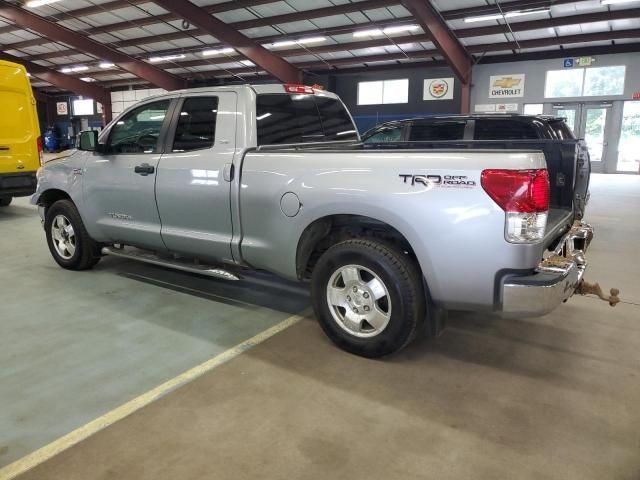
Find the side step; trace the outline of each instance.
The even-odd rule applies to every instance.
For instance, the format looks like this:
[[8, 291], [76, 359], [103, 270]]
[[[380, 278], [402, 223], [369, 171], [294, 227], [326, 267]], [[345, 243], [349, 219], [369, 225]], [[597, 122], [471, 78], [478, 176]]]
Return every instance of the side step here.
[[231, 281], [239, 281], [240, 277], [220, 268], [209, 265], [183, 261], [176, 259], [163, 259], [152, 253], [139, 250], [126, 250], [123, 248], [103, 247], [101, 251], [103, 255], [109, 255], [138, 261], [168, 268]]

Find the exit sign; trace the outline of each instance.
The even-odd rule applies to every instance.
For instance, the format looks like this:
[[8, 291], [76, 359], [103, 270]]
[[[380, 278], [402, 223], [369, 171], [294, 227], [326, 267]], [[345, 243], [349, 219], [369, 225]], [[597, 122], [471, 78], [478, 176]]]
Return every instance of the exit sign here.
[[593, 62], [593, 58], [591, 57], [579, 57], [577, 58], [576, 59], [576, 63], [577, 65], [582, 67], [591, 66]]
[[636, 91], [638, 92], [634, 92], [632, 98], [634, 100], [640, 100], [640, 91]]

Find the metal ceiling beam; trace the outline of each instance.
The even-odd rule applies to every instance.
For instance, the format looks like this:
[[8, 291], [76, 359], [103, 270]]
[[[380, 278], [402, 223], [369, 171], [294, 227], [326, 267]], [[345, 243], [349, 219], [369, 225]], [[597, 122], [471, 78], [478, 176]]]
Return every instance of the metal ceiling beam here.
[[[85, 16], [108, 12], [145, 3], [149, 3], [149, 0], [117, 0], [101, 4], [68, 11], [61, 11], [55, 14], [55, 22], [76, 19]], [[218, 13], [233, 10], [240, 8], [248, 8], [268, 3], [273, 3], [273, 0], [233, 0], [206, 7], [210, 13]], [[16, 26], [5, 26], [0, 29], [0, 33], [9, 33], [16, 30]]]
[[[363, 0], [356, 3], [350, 3], [329, 7], [325, 7], [293, 13], [266, 17], [253, 20], [234, 22], [228, 24], [239, 30], [256, 27], [300, 21], [356, 12], [363, 10], [375, 9], [398, 4], [400, 0]], [[154, 16], [87, 29], [83, 33], [87, 35], [94, 35], [162, 23], [179, 19], [174, 13]], [[273, 3], [273, 0], [233, 0], [201, 8], [212, 14], [268, 3]], [[18, 49], [50, 43], [51, 39], [39, 38], [7, 45], [6, 48]], [[160, 42], [164, 36], [157, 36]]]
[[549, 18], [543, 20], [521, 21], [511, 21], [508, 25], [496, 25], [484, 27], [459, 29], [453, 31], [458, 38], [467, 38], [488, 35], [527, 31], [564, 26], [577, 25], [581, 24], [608, 21], [640, 18], [640, 8], [634, 8], [634, 9], [618, 10], [566, 16]]
[[154, 0], [155, 3], [172, 12], [211, 35], [221, 40], [260, 67], [282, 82], [298, 83], [302, 81], [303, 72], [232, 27], [211, 15], [205, 10], [187, 0]]
[[103, 105], [103, 115], [106, 124], [111, 120], [111, 99], [110, 92], [101, 86], [83, 81], [79, 79], [39, 65], [8, 54], [0, 51], [0, 58], [5, 60], [24, 65], [30, 75], [44, 81], [56, 86], [80, 95], [92, 98]]
[[[375, 28], [381, 29], [393, 26], [414, 25], [415, 21], [410, 17], [394, 19], [372, 23], [350, 25], [337, 27], [304, 30], [287, 35], [280, 34], [256, 37], [251, 38], [263, 44], [274, 42], [289, 38], [302, 38], [308, 35], [328, 36], [333, 35], [352, 34], [357, 31]], [[199, 29], [192, 29], [187, 31], [161, 35], [160, 39], [156, 36], [148, 36], [114, 42], [109, 45], [114, 48], [139, 47], [146, 44], [156, 43], [160, 40], [165, 41], [188, 39], [194, 36], [207, 34]], [[72, 49], [63, 50], [36, 55], [31, 55], [27, 58], [33, 61], [62, 57], [82, 53], [78, 50]], [[202, 46], [177, 48], [153, 52], [153, 55], [161, 55], [183, 51], [187, 52], [201, 50]], [[222, 43], [207, 45], [207, 49], [222, 48]], [[2, 49], [10, 49], [11, 45], [5, 45]]]
[[[339, 44], [335, 44], [315, 46], [280, 49], [271, 51], [271, 53], [280, 57], [292, 57], [302, 55], [315, 55], [325, 53], [332, 53], [340, 51], [354, 50], [377, 47], [390, 47], [396, 44], [401, 44], [431, 41], [431, 36], [424, 34], [418, 34], [393, 38], [393, 45], [387, 37], [371, 40], [363, 40]], [[224, 64], [236, 61], [240, 61], [245, 57], [235, 54], [229, 54], [216, 57], [191, 60], [186, 60], [178, 59], [167, 63], [168, 68], [183, 67], [182, 68]], [[82, 72], [77, 75], [87, 76], [87, 72]], [[176, 50], [172, 50], [165, 53], [176, 53]], [[156, 54], [162, 54], [161, 51]], [[101, 71], [110, 71], [107, 69]]]
[[628, 29], [623, 30], [584, 34], [570, 35], [557, 37], [526, 40], [515, 42], [506, 42], [469, 46], [468, 50], [473, 53], [479, 53], [537, 48], [570, 44], [604, 41], [611, 41], [617, 39], [625, 39], [640, 38], [640, 29]]
[[431, 35], [433, 42], [442, 53], [445, 59], [461, 82], [465, 85], [469, 83], [473, 62], [471, 57], [432, 5], [429, 0], [402, 0], [402, 4], [407, 8], [422, 27], [425, 32]]
[[463, 19], [466, 17], [497, 14], [529, 9], [546, 8], [559, 5], [581, 3], [593, 0], [515, 0], [515, 1], [495, 3], [490, 5], [485, 5], [474, 7], [467, 7], [458, 9], [444, 10], [440, 12], [442, 16], [445, 20]]
[[175, 90], [185, 87], [182, 79], [162, 70], [95, 41], [23, 9], [4, 2], [0, 4], [0, 15], [16, 24], [37, 32], [49, 39], [67, 44], [97, 57], [119, 65], [121, 68], [149, 81], [159, 87], [169, 90]]

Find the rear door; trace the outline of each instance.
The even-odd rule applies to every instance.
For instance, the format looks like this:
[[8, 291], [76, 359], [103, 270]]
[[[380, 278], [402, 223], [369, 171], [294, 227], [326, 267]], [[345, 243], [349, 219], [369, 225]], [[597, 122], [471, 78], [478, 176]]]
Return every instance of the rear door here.
[[39, 155], [37, 141], [39, 134], [39, 127], [35, 107], [35, 99], [24, 67], [7, 62], [0, 62], [0, 174], [35, 172], [39, 167]]
[[230, 188], [235, 173], [232, 166], [236, 148], [237, 93], [233, 92], [218, 92], [214, 94], [192, 94], [182, 97], [173, 117], [165, 151], [159, 163], [156, 185], [156, 198], [162, 225], [162, 239], [169, 250], [205, 259], [233, 261], [231, 250], [232, 226]]

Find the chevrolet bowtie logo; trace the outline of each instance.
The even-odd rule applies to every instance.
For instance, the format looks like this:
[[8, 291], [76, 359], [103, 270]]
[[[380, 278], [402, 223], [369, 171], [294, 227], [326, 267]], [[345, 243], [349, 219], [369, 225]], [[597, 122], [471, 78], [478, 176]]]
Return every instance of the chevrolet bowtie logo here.
[[504, 77], [495, 81], [493, 86], [495, 87], [504, 88], [511, 88], [521, 83], [521, 79], [517, 79], [510, 77]]

